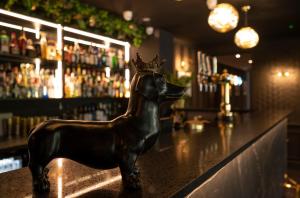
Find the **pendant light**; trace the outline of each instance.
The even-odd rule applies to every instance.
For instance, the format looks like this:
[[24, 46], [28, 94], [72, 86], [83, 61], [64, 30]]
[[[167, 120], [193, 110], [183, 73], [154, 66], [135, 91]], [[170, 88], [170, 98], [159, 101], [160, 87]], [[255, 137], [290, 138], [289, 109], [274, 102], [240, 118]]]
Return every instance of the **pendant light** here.
[[207, 0], [206, 3], [207, 6], [209, 10], [213, 10], [216, 6], [218, 2], [216, 1], [218, 0]]
[[216, 6], [210, 13], [208, 19], [208, 23], [212, 29], [213, 29], [218, 32], [223, 33], [225, 33], [237, 27], [238, 22], [239, 18], [239, 14], [235, 7], [230, 4], [226, 3], [222, 3], [217, 5]]
[[242, 10], [245, 14], [245, 26], [236, 32], [234, 39], [235, 44], [240, 48], [245, 49], [249, 49], [254, 47], [258, 44], [259, 40], [259, 36], [258, 34], [252, 27], [248, 26], [248, 16], [247, 14], [251, 7], [248, 5], [242, 7]]
[[129, 21], [131, 21], [133, 18], [132, 4], [131, 0], [125, 0], [124, 2], [125, 6], [124, 4], [125, 9], [122, 14], [123, 14], [123, 16], [124, 20]]

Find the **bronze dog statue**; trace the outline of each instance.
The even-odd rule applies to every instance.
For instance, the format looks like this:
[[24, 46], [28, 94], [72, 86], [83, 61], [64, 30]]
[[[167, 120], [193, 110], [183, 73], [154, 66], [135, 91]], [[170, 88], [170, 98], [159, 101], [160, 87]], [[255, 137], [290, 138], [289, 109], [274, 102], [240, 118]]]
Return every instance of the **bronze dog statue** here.
[[32, 174], [33, 190], [39, 192], [48, 192], [50, 187], [47, 175], [48, 171], [46, 167], [51, 160], [59, 157], [68, 158], [90, 167], [101, 169], [110, 169], [119, 166], [122, 175], [123, 185], [127, 188], [136, 189], [140, 187], [139, 176], [139, 171], [135, 165], [137, 157], [152, 147], [158, 137], [159, 131], [159, 104], [164, 101], [174, 101], [180, 98], [184, 93], [184, 88], [167, 83], [163, 75], [157, 72], [161, 64], [157, 57], [149, 63], [144, 63], [137, 53], [137, 59], [133, 62], [136, 67], [137, 71], [131, 82], [131, 93], [126, 113], [110, 121], [105, 122], [97, 121], [56, 120], [51, 120], [43, 122], [33, 129], [29, 137], [28, 143], [29, 157], [30, 155], [29, 167]]

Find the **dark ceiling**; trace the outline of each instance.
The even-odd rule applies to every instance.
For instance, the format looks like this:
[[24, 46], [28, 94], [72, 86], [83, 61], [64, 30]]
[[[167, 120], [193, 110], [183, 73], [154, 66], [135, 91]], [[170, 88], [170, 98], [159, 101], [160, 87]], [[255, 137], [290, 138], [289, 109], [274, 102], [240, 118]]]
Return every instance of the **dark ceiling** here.
[[[197, 45], [202, 46], [227, 45], [233, 43], [234, 34], [237, 29], [225, 34], [218, 33], [214, 31], [208, 26], [207, 19], [209, 12], [208, 8], [206, 6], [206, 0], [183, 0], [181, 1], [169, 0], [87, 0], [82, 0], [82, 1], [100, 8], [108, 10], [120, 15], [126, 8], [131, 7], [134, 13], [134, 19], [139, 22], [144, 17], [151, 17], [151, 24], [155, 27], [159, 27], [172, 33], [177, 37], [191, 41]], [[231, 3], [240, 10], [241, 6], [248, 2], [252, 7], [249, 14], [249, 24], [255, 28], [259, 34], [261, 39], [280, 39], [284, 37], [300, 36], [300, 0], [223, 0], [218, 3], [225, 2]], [[240, 13], [240, 18], [239, 27], [243, 24], [244, 17]]]

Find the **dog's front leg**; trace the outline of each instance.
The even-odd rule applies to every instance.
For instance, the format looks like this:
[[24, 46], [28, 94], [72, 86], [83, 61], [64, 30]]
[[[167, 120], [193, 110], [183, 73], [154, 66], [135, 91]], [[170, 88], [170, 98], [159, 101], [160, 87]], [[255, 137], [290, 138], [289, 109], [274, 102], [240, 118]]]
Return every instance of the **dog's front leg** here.
[[138, 189], [141, 187], [140, 184], [140, 178], [139, 180], [140, 175], [139, 171], [135, 164], [138, 156], [136, 153], [132, 152], [124, 152], [121, 157], [120, 164], [119, 164], [122, 177], [123, 184], [126, 188], [133, 189]]

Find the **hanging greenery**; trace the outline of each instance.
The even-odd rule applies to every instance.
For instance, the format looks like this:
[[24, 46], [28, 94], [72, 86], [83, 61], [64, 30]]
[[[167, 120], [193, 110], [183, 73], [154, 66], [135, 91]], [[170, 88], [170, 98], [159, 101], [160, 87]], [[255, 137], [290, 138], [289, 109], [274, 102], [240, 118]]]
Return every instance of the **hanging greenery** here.
[[5, 0], [0, 2], [0, 6], [5, 9], [14, 11], [40, 18], [44, 18], [45, 20], [49, 20], [54, 21], [61, 24], [72, 27], [90, 31], [112, 37], [124, 40], [130, 41], [133, 45], [137, 47], [141, 45], [143, 40], [146, 38], [145, 30], [143, 26], [137, 24], [132, 21], [128, 22], [119, 17], [104, 10], [98, 9], [92, 6], [82, 3], [78, 0]]

